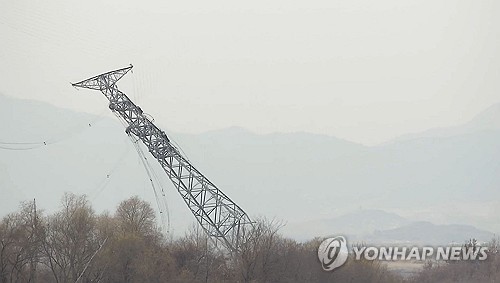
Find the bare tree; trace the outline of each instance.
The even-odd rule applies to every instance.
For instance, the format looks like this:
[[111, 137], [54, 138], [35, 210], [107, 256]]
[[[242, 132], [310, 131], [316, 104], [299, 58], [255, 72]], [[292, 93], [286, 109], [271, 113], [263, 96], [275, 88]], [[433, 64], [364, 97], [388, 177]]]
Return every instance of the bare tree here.
[[80, 277], [86, 266], [101, 245], [96, 233], [96, 218], [94, 212], [85, 196], [78, 196], [68, 193], [64, 195], [62, 202], [62, 210], [48, 219], [48, 223], [46, 227], [46, 239], [43, 246], [45, 258], [45, 264], [51, 269], [55, 282], [74, 282]]
[[222, 250], [218, 249], [202, 230], [199, 226], [192, 225], [185, 235], [185, 236], [175, 241], [172, 246], [172, 253], [177, 263], [177, 268], [180, 270], [181, 281], [204, 282], [221, 282], [233, 279], [225, 256]]
[[107, 272], [106, 282], [164, 282], [166, 278], [172, 278], [174, 273], [173, 269], [175, 264], [167, 251], [163, 238], [155, 224], [155, 214], [149, 203], [139, 199], [136, 195], [120, 203], [116, 211], [114, 219], [114, 224], [118, 229], [118, 233], [113, 233], [108, 245], [101, 257], [100, 261], [106, 262], [108, 272]]
[[[216, 247], [198, 226], [193, 226], [185, 236], [176, 240], [168, 239], [161, 234], [155, 222], [155, 213], [149, 204], [135, 196], [120, 203], [114, 215], [104, 214], [96, 215], [86, 197], [66, 194], [62, 200], [62, 207], [58, 212], [46, 218], [42, 218], [33, 203], [24, 204], [18, 212], [10, 214], [0, 222], [0, 282], [141, 282], [353, 282], [397, 282], [402, 280], [392, 274], [381, 263], [370, 261], [349, 261], [334, 272], [323, 271], [317, 257], [317, 250], [322, 240], [318, 238], [305, 243], [300, 243], [282, 236], [278, 231], [284, 224], [274, 220], [260, 219], [244, 235], [239, 253], [230, 253]], [[491, 255], [492, 261], [471, 267], [454, 265], [470, 272], [469, 277], [462, 276], [453, 278], [477, 279], [476, 281], [491, 281], [499, 272], [498, 256]], [[428, 270], [430, 276], [419, 278], [438, 279], [451, 270], [440, 272], [433, 267]], [[492, 242], [492, 249], [498, 250], [498, 242]], [[474, 268], [485, 271], [479, 274]], [[452, 270], [458, 274], [463, 270]]]
[[4, 218], [0, 227], [0, 278], [1, 282], [16, 281], [32, 282], [36, 280], [36, 271], [39, 261], [40, 249], [43, 238], [43, 227], [40, 222], [40, 214], [36, 210], [35, 201], [32, 202], [22, 203], [20, 211], [8, 215]]
[[127, 232], [138, 233], [142, 235], [152, 235], [155, 231], [155, 213], [154, 211], [148, 202], [141, 200], [136, 196], [134, 196], [120, 203], [117, 209], [116, 213], [116, 217], [119, 223], [120, 227], [123, 232]]
[[241, 247], [240, 253], [236, 255], [237, 269], [241, 275], [241, 279], [245, 282], [257, 281], [258, 282], [270, 282], [272, 273], [276, 271], [276, 267], [279, 261], [279, 246], [282, 239], [278, 233], [283, 224], [274, 220], [258, 219], [251, 230], [246, 232], [246, 236]]

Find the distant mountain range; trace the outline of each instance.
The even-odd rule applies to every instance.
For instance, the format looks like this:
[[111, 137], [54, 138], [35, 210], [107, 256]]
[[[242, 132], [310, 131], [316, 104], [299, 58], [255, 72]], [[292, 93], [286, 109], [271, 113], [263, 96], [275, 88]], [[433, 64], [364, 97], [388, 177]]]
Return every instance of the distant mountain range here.
[[[441, 227], [448, 231], [455, 231], [451, 224], [471, 225], [483, 229], [469, 232], [500, 231], [500, 160], [500, 105], [494, 105], [463, 126], [443, 129], [435, 129], [409, 136], [378, 146], [369, 147], [328, 136], [305, 133], [279, 133], [259, 135], [240, 128], [232, 128], [198, 134], [171, 133], [161, 120], [156, 122], [176, 141], [195, 166], [251, 215], [282, 219], [289, 224], [283, 230], [292, 237], [302, 238], [316, 226], [318, 233], [333, 233], [337, 231], [360, 236], [389, 237], [409, 225], [420, 225], [418, 221], [428, 221], [440, 226], [419, 226], [431, 230]], [[0, 216], [15, 209], [19, 201], [35, 198], [49, 213], [58, 208], [58, 202], [64, 191], [87, 194], [98, 211], [113, 210], [118, 202], [132, 195], [138, 195], [156, 204], [149, 181], [133, 147], [124, 132], [123, 126], [111, 115], [102, 117], [58, 108], [42, 102], [22, 100], [0, 95], [0, 146], [17, 150], [0, 150]], [[180, 234], [194, 221], [189, 211], [154, 161], [149, 159], [162, 181], [167, 196], [173, 232]], [[7, 145], [4, 142], [35, 143], [36, 149], [22, 150], [32, 145], [20, 144]], [[352, 215], [340, 220], [339, 215]], [[110, 112], [103, 106], [103, 113]]]
[[362, 209], [346, 214], [328, 219], [323, 219], [286, 225], [283, 229], [286, 233], [293, 235], [298, 239], [305, 240], [318, 236], [324, 237], [342, 235], [346, 237], [351, 244], [361, 243], [368, 244], [407, 244], [432, 245], [444, 245], [452, 243], [463, 244], [467, 239], [475, 238], [483, 242], [491, 241], [495, 236], [494, 233], [478, 229], [470, 225], [438, 225], [425, 221], [412, 221], [402, 217], [394, 213], [390, 213], [380, 210], [366, 210]]
[[479, 114], [470, 121], [462, 125], [458, 126], [443, 128], [434, 128], [418, 133], [406, 134], [399, 137], [386, 143], [387, 144], [409, 140], [424, 138], [440, 138], [457, 136], [461, 135], [472, 134], [483, 131], [495, 131], [500, 129], [500, 104], [494, 104]]
[[496, 235], [490, 232], [478, 229], [470, 225], [459, 225], [455, 224], [449, 225], [437, 225], [424, 221], [420, 221], [418, 222], [414, 222], [404, 226], [392, 229], [381, 231], [375, 231], [373, 234], [359, 239], [365, 242], [383, 244], [394, 243], [405, 244], [414, 243], [422, 245], [435, 245], [458, 244], [464, 244], [470, 239], [474, 238], [481, 242], [490, 242]]
[[357, 240], [372, 234], [376, 231], [390, 230], [408, 225], [412, 222], [394, 213], [389, 213], [382, 210], [368, 209], [359, 209], [352, 212], [329, 218], [309, 221], [287, 223], [283, 229], [286, 233], [294, 235], [301, 240], [305, 240], [320, 236], [325, 237], [331, 235], [345, 235], [348, 239]]

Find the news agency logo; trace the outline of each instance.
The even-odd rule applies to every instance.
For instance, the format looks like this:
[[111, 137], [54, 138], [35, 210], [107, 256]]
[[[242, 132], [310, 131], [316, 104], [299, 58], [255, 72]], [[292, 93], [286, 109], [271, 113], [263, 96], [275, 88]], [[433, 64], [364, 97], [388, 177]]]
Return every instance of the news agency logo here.
[[346, 262], [348, 255], [348, 251], [346, 239], [342, 236], [336, 236], [338, 237], [329, 238], [325, 239], [320, 245], [318, 249], [318, 257], [321, 263], [322, 267], [325, 271], [331, 271], [341, 266]]
[[[390, 261], [410, 261], [414, 260], [419, 261], [431, 260], [436, 261], [485, 261], [488, 257], [488, 248], [483, 246], [478, 245], [476, 240], [470, 242], [462, 246], [415, 247], [387, 246], [376, 247], [374, 246], [353, 246], [351, 253], [354, 261], [366, 260], [371, 261], [375, 260]], [[318, 249], [318, 257], [324, 270], [331, 271], [345, 264], [349, 255], [349, 252], [346, 239], [342, 236], [338, 236], [325, 239], [320, 245]]]

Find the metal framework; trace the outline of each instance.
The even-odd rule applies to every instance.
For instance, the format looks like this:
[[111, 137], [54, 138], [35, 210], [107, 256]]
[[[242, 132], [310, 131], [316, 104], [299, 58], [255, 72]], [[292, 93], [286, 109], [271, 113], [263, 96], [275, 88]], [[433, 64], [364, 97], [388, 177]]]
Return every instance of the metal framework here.
[[156, 158], [195, 217], [207, 235], [217, 243], [221, 242], [229, 251], [237, 251], [240, 245], [240, 239], [244, 238], [246, 228], [253, 225], [248, 215], [234, 202], [211, 182], [188, 161], [170, 141], [165, 132], [160, 129], [149, 119], [144, 114], [141, 108], [133, 103], [127, 95], [119, 90], [116, 83], [133, 68], [132, 64], [128, 67], [112, 71], [72, 84], [75, 87], [92, 89], [101, 91], [109, 101], [109, 108], [127, 123], [126, 134], [132, 134], [141, 140], [148, 149], [152, 156]]

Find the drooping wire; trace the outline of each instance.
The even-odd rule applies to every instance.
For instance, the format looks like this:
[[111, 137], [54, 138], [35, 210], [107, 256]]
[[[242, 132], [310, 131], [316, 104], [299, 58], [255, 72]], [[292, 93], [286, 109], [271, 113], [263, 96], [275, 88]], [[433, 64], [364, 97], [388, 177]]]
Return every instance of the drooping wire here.
[[[10, 142], [0, 141], [0, 149], [11, 150], [29, 150], [38, 148], [43, 146], [47, 144], [43, 142]], [[19, 147], [12, 147], [14, 146], [21, 146]]]
[[[48, 145], [58, 143], [78, 134], [82, 132], [103, 120], [106, 116], [102, 114], [109, 110], [107, 108], [103, 108], [93, 119], [88, 122], [84, 122], [87, 124], [85, 126], [81, 125], [80, 124], [80, 123], [74, 125], [73, 127], [69, 128], [62, 132], [60, 137], [55, 136], [43, 142], [45, 143], [43, 144]], [[62, 134], [67, 134], [63, 137]]]
[[0, 141], [0, 149], [7, 150], [13, 150], [17, 151], [24, 150], [31, 150], [36, 149], [41, 147], [58, 143], [68, 139], [77, 134], [80, 133], [96, 124], [100, 121], [106, 117], [102, 114], [108, 109], [104, 109], [94, 117], [91, 121], [87, 121], [84, 123], [89, 125], [84, 127], [81, 125], [75, 125], [63, 131], [59, 134], [52, 137], [51, 138], [36, 142], [26, 142]]
[[120, 157], [110, 170], [107, 172], [106, 177], [101, 183], [98, 188], [95, 192], [95, 194], [92, 198], [92, 200], [95, 200], [104, 190], [110, 182], [111, 178], [116, 170], [123, 164], [123, 161], [128, 154], [129, 150], [130, 152], [130, 147], [127, 147], [125, 151], [122, 153]]
[[176, 141], [173, 137], [172, 133], [167, 131], [164, 131], [168, 133], [167, 134], [169, 138], [171, 146], [178, 150], [177, 151], [181, 152], [183, 157], [188, 161], [191, 163], [191, 162], [188, 157], [188, 156]]
[[96, 255], [99, 253], [106, 243], [108, 239], [108, 237], [106, 237], [103, 242], [99, 244], [99, 247], [94, 253], [86, 264], [83, 270], [79, 276], [76, 280], [75, 283], [77, 283], [82, 277], [85, 272]]
[[[3, 146], [4, 143], [0, 143], [0, 149], [5, 150], [11, 150], [18, 151], [27, 150], [31, 150], [39, 148], [43, 146], [45, 145], [43, 144], [37, 144], [33, 146], [28, 147], [20, 148], [11, 147]], [[11, 144], [15, 144], [13, 143], [8, 143]]]
[[159, 187], [160, 188], [162, 197], [159, 200], [163, 202], [163, 206], [167, 215], [168, 226], [167, 233], [170, 229], [170, 214], [168, 205], [167, 200], [167, 198], [164, 186], [162, 184], [161, 179], [158, 175], [158, 174], [150, 162], [150, 161], [151, 160], [146, 158], [144, 153], [141, 148], [141, 150], [147, 165], [155, 180]]
[[26, 142], [0, 142], [0, 144], [4, 144], [8, 145], [12, 144], [23, 145], [29, 145], [38, 144], [40, 143]]
[[[142, 149], [138, 143], [138, 140], [135, 140], [129, 133], [129, 136], [136, 150], [139, 155], [146, 172], [149, 178], [155, 197], [160, 214], [162, 225], [166, 223], [166, 227], [164, 227], [165, 232], [168, 234], [170, 230], [170, 215], [167, 203], [166, 202], [166, 196], [157, 175], [149, 162]], [[160, 186], [162, 194], [161, 195], [162, 197], [159, 196], [157, 189], [155, 185], [155, 181]], [[162, 207], [162, 203], [164, 207]]]
[[[167, 201], [165, 192], [161, 182], [160, 181], [153, 168], [149, 162], [145, 154], [142, 149], [138, 143], [139, 139], [136, 140], [131, 134], [127, 134], [137, 152], [143, 166], [148, 176], [155, 198], [158, 207], [160, 218], [163, 228], [164, 232], [168, 234], [170, 231], [170, 214]], [[129, 125], [125, 122], [122, 117], [115, 112], [113, 112], [115, 115], [125, 128]], [[161, 198], [159, 195], [156, 187], [155, 182], [157, 183], [161, 190]]]
[[[160, 212], [160, 217], [163, 224], [167, 223], [166, 233], [169, 233], [170, 229], [170, 214], [165, 190], [157, 173], [149, 161], [138, 142], [131, 134], [128, 135], [135, 147], [142, 164], [149, 178], [156, 200], [158, 208]], [[143, 93], [151, 92], [151, 80], [150, 76], [145, 77], [142, 73], [137, 76], [133, 76], [133, 89], [134, 93], [132, 94], [137, 102], [141, 102], [144, 98]], [[154, 118], [150, 115], [146, 113], [142, 113], [152, 122], [154, 122]], [[115, 114], [125, 127], [129, 126], [125, 123], [120, 116], [115, 113]], [[161, 197], [159, 196], [154, 183], [156, 183], [161, 191]]]

